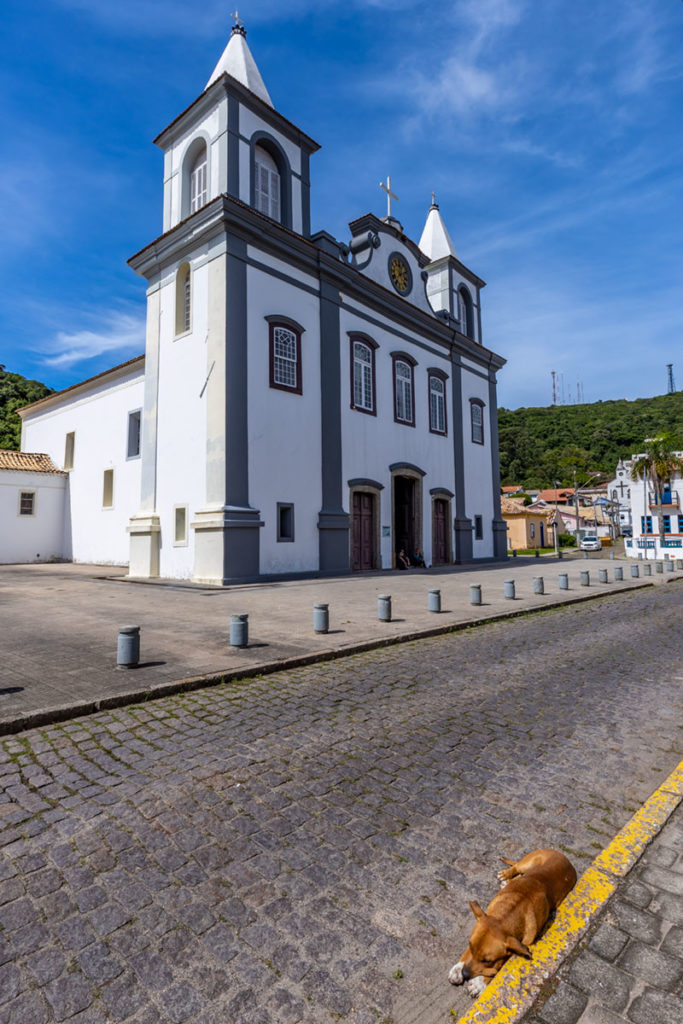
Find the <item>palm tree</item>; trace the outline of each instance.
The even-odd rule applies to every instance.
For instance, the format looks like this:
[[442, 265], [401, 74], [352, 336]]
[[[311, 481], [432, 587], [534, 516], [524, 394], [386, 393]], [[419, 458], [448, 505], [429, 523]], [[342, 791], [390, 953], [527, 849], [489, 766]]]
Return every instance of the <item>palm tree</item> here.
[[663, 434], [646, 441], [644, 454], [634, 460], [631, 470], [631, 475], [634, 480], [649, 479], [655, 492], [656, 504], [661, 506], [661, 498], [663, 487], [676, 474], [683, 475], [683, 459], [674, 451], [673, 440], [669, 434]]

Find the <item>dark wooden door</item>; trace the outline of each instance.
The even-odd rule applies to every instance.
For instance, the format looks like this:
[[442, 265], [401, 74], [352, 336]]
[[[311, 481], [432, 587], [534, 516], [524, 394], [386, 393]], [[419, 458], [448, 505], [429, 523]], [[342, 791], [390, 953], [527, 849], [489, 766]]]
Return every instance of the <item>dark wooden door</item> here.
[[441, 565], [447, 563], [447, 545], [446, 540], [447, 518], [447, 502], [443, 499], [435, 499], [433, 505], [432, 551], [432, 565]]
[[374, 550], [373, 495], [361, 492], [354, 492], [353, 497], [352, 520], [352, 569], [356, 571], [369, 570], [374, 568]]
[[411, 558], [415, 551], [415, 510], [414, 506], [415, 482], [412, 478], [397, 476], [394, 481], [394, 495], [395, 505], [394, 516], [395, 538], [395, 550], [396, 556], [402, 548], [407, 557]]

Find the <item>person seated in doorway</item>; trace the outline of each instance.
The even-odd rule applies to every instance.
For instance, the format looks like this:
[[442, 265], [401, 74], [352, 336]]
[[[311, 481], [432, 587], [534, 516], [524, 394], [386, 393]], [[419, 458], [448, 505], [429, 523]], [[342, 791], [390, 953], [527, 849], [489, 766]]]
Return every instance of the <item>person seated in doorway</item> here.
[[412, 564], [417, 567], [426, 567], [426, 565], [423, 552], [419, 547], [414, 553], [412, 557]]
[[405, 570], [410, 568], [410, 562], [405, 553], [404, 549], [402, 547], [398, 553], [396, 562], [398, 570]]

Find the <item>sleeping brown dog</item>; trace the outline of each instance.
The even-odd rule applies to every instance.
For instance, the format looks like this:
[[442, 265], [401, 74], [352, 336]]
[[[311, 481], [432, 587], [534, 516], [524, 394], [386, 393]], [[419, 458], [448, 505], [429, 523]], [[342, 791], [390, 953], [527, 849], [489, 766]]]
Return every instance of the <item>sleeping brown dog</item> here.
[[548, 848], [531, 852], [517, 862], [502, 858], [509, 868], [498, 873], [503, 888], [491, 901], [485, 913], [475, 900], [469, 904], [477, 920], [471, 935], [467, 949], [459, 962], [454, 965], [449, 974], [449, 981], [456, 986], [465, 983], [467, 993], [476, 998], [513, 953], [531, 959], [528, 946], [536, 940], [548, 919], [576, 883], [576, 872], [567, 858], [560, 852]]

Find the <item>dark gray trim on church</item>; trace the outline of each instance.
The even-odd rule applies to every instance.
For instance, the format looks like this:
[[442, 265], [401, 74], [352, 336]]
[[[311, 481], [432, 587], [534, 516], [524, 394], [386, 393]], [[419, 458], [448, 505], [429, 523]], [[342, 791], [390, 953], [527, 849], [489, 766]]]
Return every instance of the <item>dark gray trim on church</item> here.
[[492, 521], [494, 558], [502, 560], [507, 560], [507, 525], [501, 515], [501, 499], [499, 453], [499, 442], [497, 404], [497, 384], [495, 371], [489, 370], [489, 418], [492, 486], [493, 492], [493, 508], [494, 512]]
[[340, 327], [339, 289], [321, 273], [320, 282], [320, 376], [321, 414], [321, 463], [322, 505], [318, 518], [319, 542], [319, 568], [321, 572], [340, 573], [350, 572], [350, 554], [349, 541], [350, 517], [343, 507], [342, 480], [342, 457]]
[[472, 560], [473, 552], [472, 521], [466, 516], [466, 497], [464, 467], [464, 440], [462, 386], [462, 365], [454, 354], [452, 360], [452, 386], [453, 444], [455, 495], [454, 538], [453, 559], [456, 564], [462, 564]]

